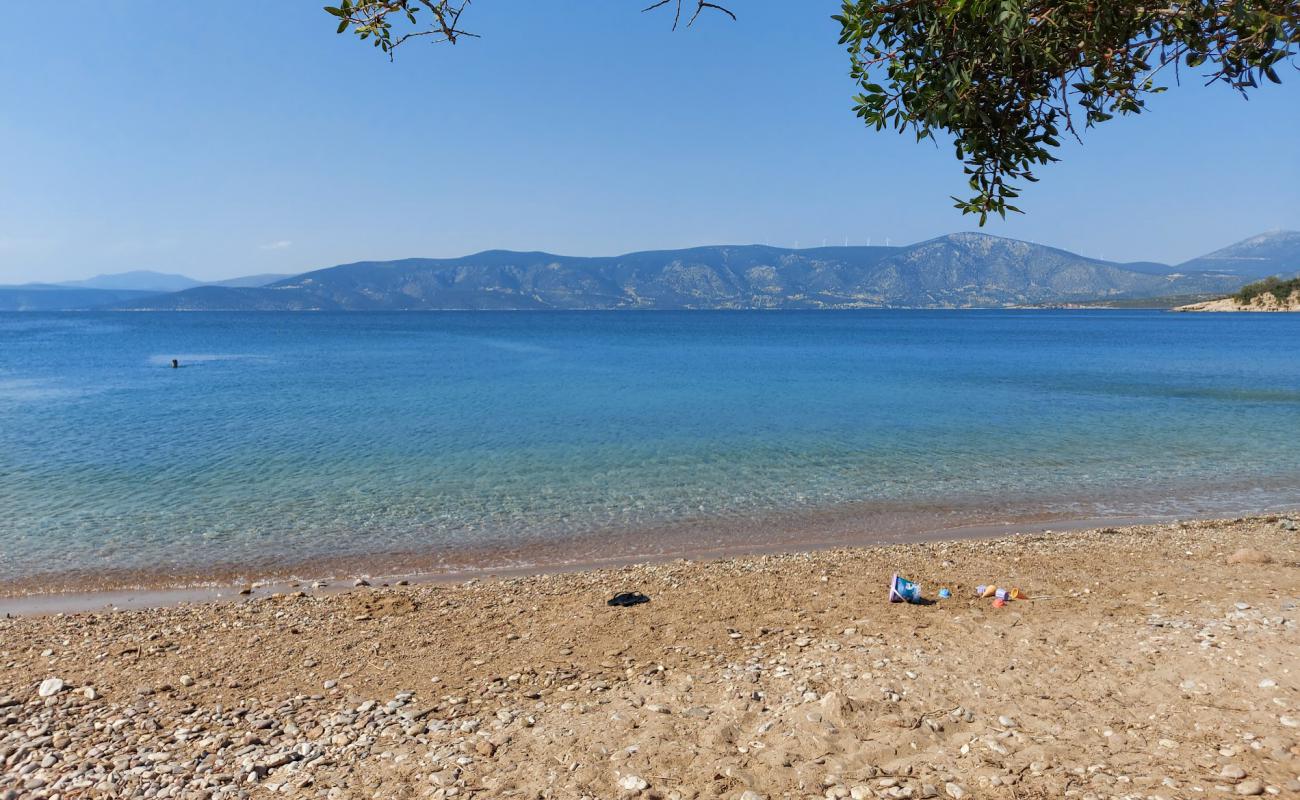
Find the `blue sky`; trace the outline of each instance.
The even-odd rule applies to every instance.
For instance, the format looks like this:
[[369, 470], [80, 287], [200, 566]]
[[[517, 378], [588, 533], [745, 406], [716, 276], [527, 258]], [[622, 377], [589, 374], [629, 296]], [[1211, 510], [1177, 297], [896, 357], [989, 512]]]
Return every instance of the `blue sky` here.
[[[674, 34], [667, 15], [641, 14], [636, 0], [477, 0], [463, 24], [484, 37], [452, 47], [409, 43], [393, 63], [350, 37], [336, 36], [319, 0], [259, 2], [252, 17], [223, 4], [146, 0], [107, 3], [76, 0], [37, 30], [10, 24], [0, 34], [0, 283], [70, 279], [137, 268], [216, 278], [260, 272], [295, 272], [354, 260], [457, 255], [495, 247], [591, 255], [716, 243], [906, 243], [977, 226], [951, 208], [948, 196], [966, 188], [950, 148], [865, 129], [852, 116], [846, 57], [836, 44], [835, 2], [734, 1], [738, 24], [715, 15]], [[1288, 65], [1282, 87], [1267, 87], [1245, 103], [1222, 85], [1203, 89], [1194, 77], [1151, 103], [1153, 113], [1094, 129], [1023, 196], [1028, 214], [984, 230], [1118, 260], [1180, 261], [1267, 229], [1300, 227], [1300, 73]]]

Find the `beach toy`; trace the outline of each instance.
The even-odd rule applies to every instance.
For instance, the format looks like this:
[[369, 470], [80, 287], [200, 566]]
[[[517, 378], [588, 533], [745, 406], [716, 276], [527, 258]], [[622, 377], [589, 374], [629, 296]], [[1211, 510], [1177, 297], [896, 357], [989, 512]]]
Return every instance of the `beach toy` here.
[[982, 597], [984, 592], [987, 587], [983, 584], [979, 584], [975, 589], [975, 595], [978, 597]]
[[997, 598], [992, 603], [993, 607], [998, 608], [1004, 607], [1007, 603], [1007, 601], [1001, 598]]
[[951, 597], [951, 593], [949, 589], [945, 587], [946, 588], [939, 588], [938, 595], [940, 599], [947, 599]]
[[1009, 595], [1010, 599], [1017, 600], [1024, 600], [1028, 599], [1028, 595], [1020, 590], [1019, 588], [1012, 588]]
[[995, 592], [995, 597], [997, 600], [1006, 601], [1009, 599], [1009, 593], [1006, 589], [998, 588]]
[[894, 603], [902, 602], [917, 603], [921, 600], [920, 587], [916, 584], [902, 577], [896, 573], [891, 577], [889, 593], [889, 602]]
[[982, 586], [980, 590], [980, 596], [983, 598], [989, 598], [995, 596], [997, 591], [997, 587], [993, 585]]

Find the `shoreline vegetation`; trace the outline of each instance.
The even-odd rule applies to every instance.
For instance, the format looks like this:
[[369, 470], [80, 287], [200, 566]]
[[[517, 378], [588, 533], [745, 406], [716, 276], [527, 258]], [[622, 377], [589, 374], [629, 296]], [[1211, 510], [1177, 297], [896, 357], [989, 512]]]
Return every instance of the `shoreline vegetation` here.
[[[447, 584], [355, 587], [341, 593], [294, 591], [147, 610], [0, 618], [0, 759], [0, 797], [406, 797], [577, 798], [978, 798], [1286, 796], [1300, 792], [1300, 630], [1300, 533], [1294, 516], [1265, 516], [658, 564]], [[885, 586], [895, 571], [920, 584], [928, 605], [889, 604]], [[998, 608], [974, 594], [980, 583], [1018, 588], [1029, 597]], [[643, 592], [650, 602], [626, 608], [606, 604], [617, 592]]]
[[1181, 306], [1173, 310], [1184, 312], [1300, 312], [1300, 276], [1286, 281], [1276, 277], [1270, 277], [1247, 285], [1229, 297]]

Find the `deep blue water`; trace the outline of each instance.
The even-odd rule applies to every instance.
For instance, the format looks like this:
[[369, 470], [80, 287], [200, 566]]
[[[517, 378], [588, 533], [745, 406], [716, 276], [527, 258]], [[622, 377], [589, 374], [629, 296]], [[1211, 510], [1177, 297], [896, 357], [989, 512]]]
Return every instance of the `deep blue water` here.
[[1236, 512], [1300, 501], [1300, 316], [1100, 311], [853, 312], [180, 314], [0, 314], [0, 581], [43, 573], [112, 568], [174, 570], [392, 552], [438, 552], [473, 545], [531, 545], [593, 535], [612, 554], [637, 548], [650, 528], [712, 520], [759, 520], [774, 512], [843, 508], [869, 508], [953, 508], [978, 519], [1007, 511], [1081, 515]]

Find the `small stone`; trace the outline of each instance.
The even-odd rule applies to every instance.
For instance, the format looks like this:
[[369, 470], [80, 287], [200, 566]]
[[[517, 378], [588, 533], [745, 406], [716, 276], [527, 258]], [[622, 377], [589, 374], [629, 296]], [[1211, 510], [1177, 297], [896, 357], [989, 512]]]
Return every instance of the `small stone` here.
[[337, 681], [332, 679], [323, 682], [323, 688], [327, 690], [334, 689], [337, 685]]
[[86, 686], [81, 689], [82, 694], [86, 700], [94, 700], [98, 698], [98, 694], [95, 688], [91, 686]]
[[967, 794], [966, 790], [956, 783], [949, 782], [945, 784], [945, 793], [953, 800], [962, 800]]
[[737, 800], [766, 800], [765, 796], [751, 790], [746, 790], [740, 794]]
[[1264, 793], [1264, 785], [1260, 780], [1250, 779], [1242, 782], [1238, 784], [1235, 790], [1237, 795], [1248, 796], [1256, 796]]
[[618, 781], [618, 786], [626, 791], [633, 792], [638, 792], [643, 791], [649, 787], [648, 782], [638, 775], [630, 774], [622, 777]]
[[371, 586], [370, 582], [364, 578], [358, 578], [354, 581], [353, 586], [358, 588]]
[[409, 586], [410, 584], [409, 580], [404, 579], [400, 579], [395, 582], [395, 586]]
[[998, 724], [1005, 728], [1017, 728], [1017, 723], [1013, 718], [1004, 715], [998, 717]]
[[1246, 774], [1245, 769], [1238, 765], [1230, 764], [1223, 767], [1220, 772], [1220, 776], [1226, 778], [1234, 780], [1239, 780], [1245, 778]]
[[1282, 725], [1293, 728], [1300, 727], [1300, 718], [1297, 718], [1289, 716], [1282, 716], [1278, 719]]
[[850, 788], [849, 795], [852, 800], [868, 800], [874, 796], [870, 788], [865, 786], [860, 785]]
[[497, 747], [491, 742], [485, 739], [480, 739], [475, 746], [476, 752], [480, 755], [486, 757], [490, 757], [494, 755]]
[[193, 677], [187, 674], [180, 675], [179, 681], [181, 685], [186, 687], [190, 687], [194, 685], [195, 681]]
[[1264, 689], [1274, 688], [1277, 685], [1275, 680], [1266, 678], [1261, 680], [1258, 684], [1258, 687]]
[[1248, 548], [1243, 548], [1236, 551], [1228, 557], [1227, 562], [1230, 564], [1267, 564], [1272, 562], [1272, 557], [1261, 551]]
[[1251, 608], [1250, 604], [1243, 602], [1238, 602], [1234, 604], [1234, 605], [1237, 610], [1241, 611], [1248, 610]]
[[51, 677], [43, 681], [38, 688], [38, 695], [43, 698], [51, 697], [59, 693], [64, 687], [64, 681], [56, 677]]

